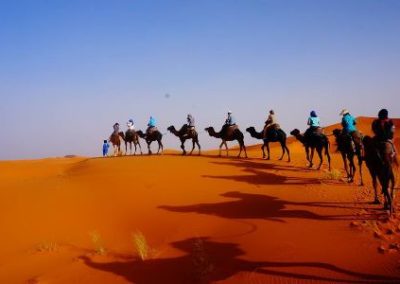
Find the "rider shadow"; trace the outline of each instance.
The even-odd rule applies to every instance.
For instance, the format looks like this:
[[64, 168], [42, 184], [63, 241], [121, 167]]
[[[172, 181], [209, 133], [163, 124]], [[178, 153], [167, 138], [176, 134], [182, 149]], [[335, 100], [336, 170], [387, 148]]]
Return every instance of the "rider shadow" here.
[[[224, 243], [212, 241], [207, 237], [198, 237], [170, 243], [172, 247], [179, 250], [185, 254], [176, 257], [141, 260], [136, 258], [126, 259], [110, 262], [95, 262], [85, 255], [79, 258], [89, 267], [117, 275], [132, 283], [208, 283], [225, 280], [239, 273], [247, 273], [249, 282], [252, 275], [256, 273], [277, 277], [283, 277], [293, 281], [298, 280], [309, 280], [352, 283], [364, 283], [372, 280], [381, 282], [400, 280], [382, 275], [355, 272], [328, 263], [318, 262], [281, 262], [259, 261], [250, 261], [240, 258], [246, 254], [236, 243]], [[339, 276], [320, 276], [314, 272], [307, 273], [307, 271], [314, 271], [317, 269], [329, 275], [334, 273]], [[298, 268], [302, 268], [301, 273]]]
[[162, 209], [174, 212], [187, 213], [194, 213], [210, 215], [232, 219], [261, 219], [265, 220], [285, 223], [287, 218], [297, 218], [319, 220], [329, 221], [336, 220], [354, 220], [354, 215], [330, 215], [326, 216], [318, 214], [305, 210], [293, 210], [286, 209], [288, 205], [293, 206], [327, 207], [329, 208], [334, 206], [315, 203], [316, 202], [307, 203], [286, 201], [272, 196], [257, 194], [242, 193], [237, 191], [223, 193], [221, 196], [235, 199], [236, 200], [216, 203], [205, 203], [183, 206], [172, 206], [164, 205], [157, 207]]

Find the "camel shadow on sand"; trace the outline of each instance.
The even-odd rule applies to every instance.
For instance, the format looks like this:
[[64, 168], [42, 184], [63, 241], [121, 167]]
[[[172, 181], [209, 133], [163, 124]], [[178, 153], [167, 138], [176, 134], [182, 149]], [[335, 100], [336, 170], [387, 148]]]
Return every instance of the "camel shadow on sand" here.
[[225, 165], [242, 168], [242, 171], [249, 174], [237, 175], [202, 175], [206, 178], [223, 179], [233, 180], [239, 182], [243, 182], [255, 185], [309, 185], [322, 184], [321, 180], [317, 178], [303, 177], [297, 177], [285, 175], [280, 175], [276, 173], [282, 170], [296, 172], [304, 172], [304, 169], [301, 169], [289, 166], [281, 166], [270, 164], [255, 162], [244, 160], [237, 160], [237, 159], [231, 162], [211, 162], [219, 165]]
[[164, 205], [157, 207], [171, 212], [190, 213], [194, 213], [203, 214], [233, 219], [263, 219], [269, 221], [275, 221], [284, 223], [286, 218], [296, 218], [328, 221], [341, 220], [351, 220], [364, 218], [368, 220], [367, 215], [355, 218], [354, 215], [322, 215], [306, 210], [287, 209], [288, 206], [300, 206], [336, 208], [336, 205], [327, 204], [315, 202], [296, 202], [286, 201], [272, 196], [257, 194], [244, 193], [236, 191], [231, 191], [220, 195], [223, 197], [232, 198], [236, 200], [214, 203], [204, 203], [182, 206], [174, 206]]
[[[178, 257], [141, 260], [133, 257], [129, 260], [123, 259], [111, 262], [96, 262], [84, 255], [79, 258], [89, 267], [117, 275], [132, 283], [208, 283], [225, 280], [239, 273], [244, 273], [244, 282], [249, 282], [258, 275], [267, 275], [273, 277], [282, 277], [290, 279], [324, 281], [347, 283], [367, 283], [371, 281], [377, 283], [398, 283], [400, 278], [393, 278], [379, 275], [355, 272], [327, 263], [317, 262], [287, 262], [265, 261], [249, 261], [239, 258], [246, 253], [236, 244], [211, 241], [208, 237], [198, 237], [170, 243], [172, 247], [185, 253]], [[337, 277], [329, 276], [318, 276], [315, 269], [337, 274]], [[308, 275], [307, 270], [314, 271]]]

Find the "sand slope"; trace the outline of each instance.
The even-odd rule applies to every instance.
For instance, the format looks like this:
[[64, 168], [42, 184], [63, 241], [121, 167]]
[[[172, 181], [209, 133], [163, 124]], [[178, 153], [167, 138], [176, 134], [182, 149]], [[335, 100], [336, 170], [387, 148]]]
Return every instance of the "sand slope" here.
[[[329, 179], [325, 167], [320, 171], [305, 168], [305, 159], [302, 146], [297, 142], [291, 142], [290, 147], [293, 163], [276, 160], [281, 150], [273, 146], [271, 161], [260, 160], [261, 152], [258, 146], [249, 151], [250, 159], [218, 158], [211, 152], [201, 157], [183, 157], [173, 154], [139, 157], [50, 159], [30, 161], [0, 162], [0, 222], [2, 244], [0, 248], [0, 283], [205, 283], [212, 282], [235, 283], [258, 283], [359, 282], [375, 281], [376, 283], [400, 281], [399, 253], [395, 245], [400, 242], [397, 216], [389, 220], [379, 211], [380, 206], [368, 204], [372, 200], [369, 179], [366, 186], [349, 185], [341, 180]], [[136, 248], [133, 235], [139, 236], [138, 231], [144, 236], [149, 247], [146, 259], [142, 262]], [[367, 134], [369, 119], [359, 119], [360, 128]], [[335, 153], [332, 161], [335, 168], [341, 169], [341, 162]]]

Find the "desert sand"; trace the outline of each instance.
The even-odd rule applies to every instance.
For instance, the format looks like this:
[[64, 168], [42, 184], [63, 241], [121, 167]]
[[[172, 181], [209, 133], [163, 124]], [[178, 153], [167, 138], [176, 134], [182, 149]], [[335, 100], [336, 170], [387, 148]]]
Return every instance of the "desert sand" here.
[[[289, 144], [293, 162], [279, 161], [280, 148], [276, 145], [271, 148], [271, 161], [262, 160], [260, 146], [248, 147], [249, 159], [217, 157], [216, 151], [210, 151], [201, 156], [181, 156], [178, 152], [170, 151], [159, 156], [135, 156], [100, 158], [88, 158], [82, 157], [0, 162], [0, 226], [1, 230], [0, 263], [0, 283], [275, 283], [343, 282], [348, 283], [400, 283], [400, 213], [389, 218], [381, 209], [382, 205], [371, 205], [373, 198], [370, 179], [365, 168], [365, 186], [358, 186], [358, 174], [354, 184], [345, 183], [341, 160], [332, 142], [331, 152], [333, 168], [340, 171], [339, 177], [328, 174], [326, 162], [320, 171], [307, 168], [303, 146], [291, 137]], [[359, 118], [359, 129], [370, 135], [370, 118]], [[398, 148], [400, 121], [396, 120], [396, 144]], [[324, 129], [328, 134], [335, 126]], [[400, 203], [396, 200], [397, 212]]]

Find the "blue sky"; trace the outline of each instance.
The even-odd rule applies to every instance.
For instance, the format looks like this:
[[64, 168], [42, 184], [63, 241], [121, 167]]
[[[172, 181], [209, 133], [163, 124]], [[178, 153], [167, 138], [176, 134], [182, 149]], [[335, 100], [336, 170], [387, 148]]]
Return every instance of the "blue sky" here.
[[[220, 142], [204, 134], [203, 128], [210, 125], [220, 128], [228, 109], [233, 111], [242, 130], [251, 125], [261, 128], [269, 109], [274, 109], [283, 128], [288, 132], [293, 128], [305, 129], [305, 121], [310, 110], [316, 110], [324, 125], [335, 123], [341, 118], [337, 115], [344, 106], [353, 114], [374, 116], [381, 107], [387, 107], [393, 117], [400, 117], [400, 1], [338, 0], [299, 1], [240, 0], [186, 1], [136, 1], [132, 0], [54, 1], [8, 1], [0, 0], [0, 114], [2, 137], [0, 141], [0, 159], [36, 158], [69, 154], [100, 155], [101, 143], [111, 133], [113, 123], [117, 121], [123, 124], [132, 116], [138, 128], [145, 128], [149, 115], [156, 116], [163, 133], [170, 124], [182, 126], [189, 111], [195, 116], [203, 148], [215, 148]], [[165, 140], [166, 148], [179, 148], [178, 139], [167, 133]], [[246, 144], [257, 142], [246, 135]]]

